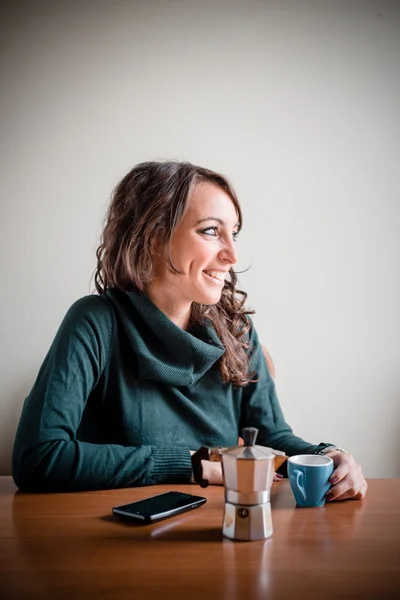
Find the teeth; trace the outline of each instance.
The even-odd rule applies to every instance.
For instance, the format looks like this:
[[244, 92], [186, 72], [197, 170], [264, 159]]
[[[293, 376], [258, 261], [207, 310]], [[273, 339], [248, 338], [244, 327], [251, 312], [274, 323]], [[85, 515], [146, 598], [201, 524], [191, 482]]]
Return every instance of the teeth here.
[[223, 281], [225, 278], [225, 274], [224, 272], [214, 271], [205, 271], [206, 273], [212, 277], [221, 281]]

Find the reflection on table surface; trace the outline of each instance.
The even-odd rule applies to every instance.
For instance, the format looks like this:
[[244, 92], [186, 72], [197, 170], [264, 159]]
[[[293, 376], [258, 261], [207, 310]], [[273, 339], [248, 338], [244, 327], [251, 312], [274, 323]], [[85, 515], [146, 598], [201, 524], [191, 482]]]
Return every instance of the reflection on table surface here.
[[[0, 480], [0, 598], [126, 598], [133, 599], [167, 597], [246, 599], [257, 598], [279, 599], [292, 598], [400, 598], [400, 480], [369, 479], [368, 495], [364, 501], [347, 501], [309, 509], [297, 508], [287, 480], [274, 484], [272, 492], [273, 537], [265, 541], [237, 542], [222, 537], [221, 531], [224, 499], [223, 488], [211, 487], [201, 491], [195, 486], [157, 486], [144, 488], [63, 494], [25, 494], [18, 492], [9, 477]], [[197, 510], [148, 526], [127, 523], [111, 515], [111, 507], [165, 492], [171, 489], [207, 496], [207, 504]]]

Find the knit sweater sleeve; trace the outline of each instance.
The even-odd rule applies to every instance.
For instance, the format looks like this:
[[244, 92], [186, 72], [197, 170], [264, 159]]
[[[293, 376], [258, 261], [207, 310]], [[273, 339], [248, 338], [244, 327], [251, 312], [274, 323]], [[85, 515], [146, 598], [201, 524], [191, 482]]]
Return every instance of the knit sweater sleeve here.
[[14, 481], [20, 489], [28, 491], [70, 491], [102, 489], [154, 484], [171, 481], [188, 483], [192, 473], [189, 449], [178, 447], [163, 448], [152, 446], [129, 447], [113, 444], [97, 444], [80, 441], [76, 435], [88, 397], [101, 376], [109, 352], [113, 319], [110, 307], [98, 296], [89, 296], [76, 302], [69, 310], [60, 327], [40, 370], [36, 381], [24, 404], [14, 444], [12, 463]]
[[251, 321], [250, 342], [250, 359], [249, 370], [255, 375], [251, 378], [258, 380], [254, 383], [249, 383], [243, 390], [243, 394], [241, 428], [248, 426], [253, 426], [259, 429], [257, 440], [258, 444], [270, 447], [284, 452], [289, 456], [302, 453], [311, 454], [316, 450], [317, 446], [310, 443], [295, 435], [285, 419], [276, 392], [275, 384], [270, 375], [263, 352], [254, 327]]

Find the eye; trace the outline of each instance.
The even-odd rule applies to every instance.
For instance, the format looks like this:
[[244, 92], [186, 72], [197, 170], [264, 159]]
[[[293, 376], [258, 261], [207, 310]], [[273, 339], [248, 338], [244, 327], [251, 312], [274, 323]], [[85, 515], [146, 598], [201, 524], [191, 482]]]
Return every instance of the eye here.
[[200, 231], [200, 233], [206, 235], [215, 237], [218, 233], [218, 227], [216, 226], [212, 226]]
[[[211, 237], [217, 237], [220, 235], [219, 231], [218, 226], [211, 226], [198, 232], [202, 234]], [[233, 241], [236, 241], [239, 235], [239, 231], [234, 231], [232, 234]]]

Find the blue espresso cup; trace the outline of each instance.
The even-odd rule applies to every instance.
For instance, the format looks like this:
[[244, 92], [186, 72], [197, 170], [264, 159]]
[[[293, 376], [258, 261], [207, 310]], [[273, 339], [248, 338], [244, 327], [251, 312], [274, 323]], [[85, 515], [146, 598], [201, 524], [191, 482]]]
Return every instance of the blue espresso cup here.
[[329, 480], [334, 468], [333, 460], [329, 457], [316, 455], [298, 455], [288, 458], [288, 473], [291, 486], [298, 506], [303, 507], [322, 507], [325, 503], [325, 496], [331, 486]]

